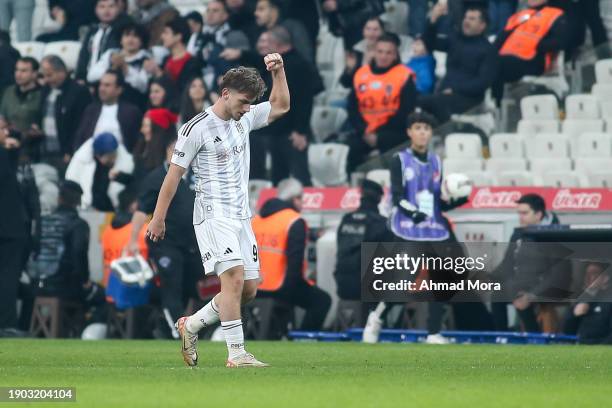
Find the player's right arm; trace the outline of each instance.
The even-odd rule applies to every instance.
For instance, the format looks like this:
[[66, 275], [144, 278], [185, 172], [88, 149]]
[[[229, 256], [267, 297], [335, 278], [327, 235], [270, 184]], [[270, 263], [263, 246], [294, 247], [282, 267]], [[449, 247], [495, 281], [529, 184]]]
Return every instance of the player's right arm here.
[[156, 242], [163, 239], [165, 234], [165, 220], [169, 206], [176, 192], [177, 188], [186, 169], [173, 163], [170, 166], [162, 184], [153, 216], [147, 230], [147, 236], [154, 242]]

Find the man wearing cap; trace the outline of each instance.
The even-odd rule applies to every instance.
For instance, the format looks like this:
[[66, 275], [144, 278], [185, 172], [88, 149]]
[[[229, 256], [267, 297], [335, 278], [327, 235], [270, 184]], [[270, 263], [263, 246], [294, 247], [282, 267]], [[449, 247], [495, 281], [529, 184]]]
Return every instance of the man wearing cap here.
[[125, 187], [120, 183], [111, 179], [110, 173], [116, 174], [121, 173], [131, 174], [134, 168], [133, 158], [123, 145], [119, 144], [115, 136], [110, 133], [102, 133], [87, 140], [75, 153], [66, 171], [66, 180], [72, 180], [79, 184], [83, 191], [81, 205], [85, 208], [92, 207], [100, 211], [113, 212], [118, 203], [118, 195]]

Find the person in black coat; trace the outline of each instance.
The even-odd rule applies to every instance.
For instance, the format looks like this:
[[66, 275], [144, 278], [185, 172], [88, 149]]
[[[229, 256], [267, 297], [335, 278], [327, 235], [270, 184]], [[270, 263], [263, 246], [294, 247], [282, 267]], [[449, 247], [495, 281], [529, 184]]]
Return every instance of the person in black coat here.
[[345, 49], [350, 50], [362, 38], [361, 33], [362, 27], [368, 19], [382, 14], [384, 11], [383, 1], [379, 0], [320, 0], [323, 12], [328, 17], [330, 24], [330, 30], [334, 35], [343, 37]]
[[481, 8], [469, 8], [465, 11], [461, 32], [452, 30], [448, 37], [440, 34], [438, 24], [439, 18], [447, 13], [447, 8], [444, 3], [437, 3], [432, 12], [423, 37], [427, 49], [447, 52], [446, 73], [434, 95], [422, 95], [418, 100], [418, 105], [424, 110], [435, 116], [439, 123], [445, 123], [450, 119], [452, 114], [462, 113], [478, 105], [484, 100], [485, 92], [492, 84], [496, 74], [498, 57], [495, 49], [488, 41], [485, 35], [487, 27], [487, 13]]
[[74, 150], [76, 131], [83, 113], [85, 109], [91, 100], [91, 96], [86, 87], [79, 84], [69, 77], [65, 63], [58, 56], [50, 55], [43, 58], [41, 64], [41, 70], [45, 84], [42, 96], [42, 108], [43, 124], [40, 135], [45, 137], [42, 142], [42, 160], [56, 166], [65, 167], [69, 162]]
[[11, 40], [10, 35], [8, 32], [0, 30], [0, 60], [3, 64], [0, 64], [0, 99], [2, 96], [3, 92], [6, 88], [14, 83], [14, 77], [15, 65], [21, 54], [16, 49], [11, 46]]

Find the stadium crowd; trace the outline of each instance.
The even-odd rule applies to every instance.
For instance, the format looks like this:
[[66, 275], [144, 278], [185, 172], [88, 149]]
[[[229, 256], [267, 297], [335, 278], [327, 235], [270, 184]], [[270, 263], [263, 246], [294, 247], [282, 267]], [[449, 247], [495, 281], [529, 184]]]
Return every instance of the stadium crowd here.
[[[273, 124], [251, 134], [251, 179], [270, 180], [278, 189], [278, 198], [265, 203], [254, 223], [255, 232], [272, 230], [279, 223], [287, 222], [286, 242], [285, 269], [266, 282], [258, 297], [276, 299], [306, 309], [302, 329], [320, 330], [330, 306], [330, 295], [310, 283], [302, 273], [308, 229], [304, 221], [277, 217], [289, 208], [299, 220], [301, 188], [312, 185], [307, 153], [314, 139], [310, 121], [316, 98], [327, 86], [316, 64], [317, 38], [321, 21], [344, 43], [344, 69], [334, 80], [345, 88], [347, 97], [330, 102], [347, 110], [348, 119], [334, 139], [349, 146], [347, 169], [350, 174], [372, 157], [391, 151], [408, 141], [407, 131], [418, 122], [432, 127], [481, 104], [489, 89], [498, 103], [503, 98], [505, 85], [528, 75], [543, 75], [561, 50], [569, 60], [584, 43], [588, 25], [594, 47], [608, 42], [597, 1], [529, 0], [520, 3], [516, 0], [409, 0], [408, 36], [391, 32], [381, 17], [385, 10], [383, 0], [208, 0], [204, 16], [198, 10], [181, 15], [170, 0], [48, 0], [49, 14], [56, 28], [32, 38], [34, 0], [0, 0], [0, 274], [0, 328], [6, 336], [27, 333], [36, 296], [56, 296], [82, 304], [90, 322], [105, 321], [108, 310], [104, 289], [108, 283], [111, 261], [127, 254], [141, 253], [153, 262], [158, 273], [150, 301], [161, 309], [150, 337], [176, 337], [171, 323], [181, 316], [190, 299], [198, 297], [198, 282], [202, 277], [202, 263], [191, 224], [194, 192], [190, 176], [183, 182], [168, 216], [166, 239], [159, 244], [144, 240], [144, 229], [172, 155], [177, 129], [214, 103], [219, 96], [220, 77], [229, 69], [241, 65], [257, 67], [270, 90], [272, 79], [262, 60], [270, 52], [282, 54], [291, 97], [291, 112]], [[359, 299], [359, 242], [393, 240], [402, 233], [392, 232], [376, 208], [383, 194], [380, 185], [365, 181], [360, 209], [344, 217], [339, 231], [337, 279], [340, 299]], [[612, 342], [612, 312], [609, 305], [584, 302], [577, 303], [568, 320], [568, 331], [582, 333], [594, 342]], [[105, 268], [103, 282], [90, 281], [88, 258], [90, 227], [78, 214], [80, 209], [114, 214], [101, 239]], [[17, 41], [81, 41], [80, 51], [74, 68], [55, 53], [38, 60], [15, 50], [8, 32], [13, 18], [16, 24]], [[464, 328], [508, 329], [504, 314], [477, 309], [455, 311]], [[514, 304], [526, 330], [541, 331], [528, 298], [519, 297]], [[550, 215], [536, 196], [522, 201], [531, 217], [524, 224], [540, 224]], [[434, 50], [447, 53], [445, 76], [437, 80]], [[415, 220], [424, 215], [418, 211], [406, 211], [405, 216]], [[425, 115], [406, 121], [413, 112], [428, 112], [436, 121]], [[587, 279], [592, 279], [599, 265], [592, 264]], [[608, 290], [600, 278], [598, 289]], [[503, 262], [514, 262], [510, 253]], [[588, 310], [602, 310], [594, 317]]]

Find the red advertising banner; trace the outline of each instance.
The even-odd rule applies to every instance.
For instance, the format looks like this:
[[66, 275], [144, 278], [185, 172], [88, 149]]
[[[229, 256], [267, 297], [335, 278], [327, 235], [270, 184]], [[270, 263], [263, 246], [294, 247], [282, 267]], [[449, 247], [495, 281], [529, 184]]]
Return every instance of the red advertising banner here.
[[[473, 189], [469, 202], [460, 209], [510, 209], [516, 206], [515, 201], [525, 194], [536, 193], [542, 196], [546, 202], [547, 207], [555, 211], [612, 211], [612, 189], [598, 188], [554, 188], [532, 187], [478, 187]], [[360, 197], [360, 192], [358, 188], [334, 187], [332, 188], [305, 188], [303, 198], [303, 209], [309, 211], [348, 211], [356, 209], [359, 205]], [[276, 195], [275, 189], [266, 189], [261, 192], [256, 208], [260, 208], [263, 203]]]

